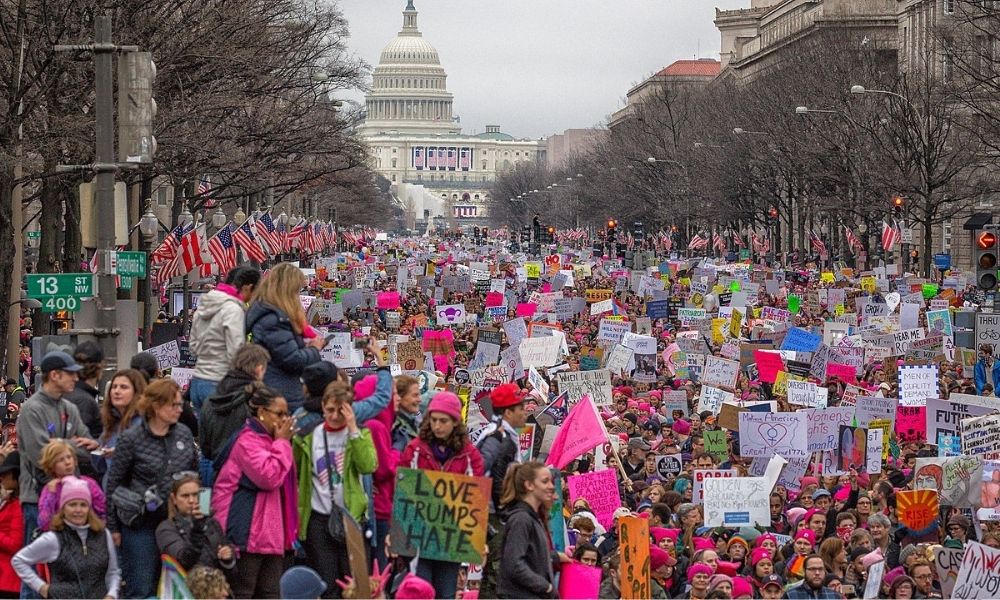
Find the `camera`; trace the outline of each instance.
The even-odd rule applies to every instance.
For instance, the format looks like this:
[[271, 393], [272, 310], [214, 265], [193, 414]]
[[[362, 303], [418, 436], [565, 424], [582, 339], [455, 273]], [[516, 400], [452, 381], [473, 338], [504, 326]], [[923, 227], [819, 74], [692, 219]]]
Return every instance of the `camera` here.
[[355, 339], [354, 344], [354, 349], [366, 349], [369, 345], [370, 341], [368, 337], [363, 337]]

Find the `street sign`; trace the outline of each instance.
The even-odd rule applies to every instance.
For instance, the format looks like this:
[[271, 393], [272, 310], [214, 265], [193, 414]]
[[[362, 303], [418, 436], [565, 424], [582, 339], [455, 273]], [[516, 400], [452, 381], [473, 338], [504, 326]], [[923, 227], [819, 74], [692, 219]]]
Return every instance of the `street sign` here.
[[[35, 274], [27, 275], [27, 293], [30, 298], [42, 299], [56, 297], [67, 298], [71, 297], [79, 299], [93, 297], [95, 293], [94, 286], [94, 276], [90, 273], [70, 273], [68, 274]], [[58, 310], [72, 310], [67, 308]]]
[[901, 243], [906, 244], [913, 244], [913, 229], [903, 227], [901, 231]]
[[75, 312], [80, 310], [81, 304], [81, 299], [77, 297], [48, 297], [41, 300], [41, 312], [55, 312], [64, 311]]
[[134, 281], [134, 277], [121, 275], [119, 278], [120, 282], [119, 289], [126, 291], [130, 291], [133, 289]]
[[25, 236], [29, 239], [38, 239], [42, 236], [40, 231], [28, 231]]
[[934, 255], [934, 262], [936, 270], [945, 271], [951, 269], [951, 255], [948, 253], [939, 253]]
[[146, 278], [147, 257], [146, 252], [140, 251], [117, 251], [117, 274], [122, 277], [131, 277]]

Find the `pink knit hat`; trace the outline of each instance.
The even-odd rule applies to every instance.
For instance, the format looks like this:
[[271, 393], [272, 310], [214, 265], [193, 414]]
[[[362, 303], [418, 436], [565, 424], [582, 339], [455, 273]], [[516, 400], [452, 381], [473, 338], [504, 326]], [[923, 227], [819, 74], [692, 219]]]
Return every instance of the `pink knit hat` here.
[[692, 580], [695, 575], [702, 574], [708, 575], [710, 578], [713, 574], [711, 567], [707, 564], [698, 562], [700, 563], [695, 563], [688, 567], [687, 572], [687, 578], [689, 582]]
[[700, 550], [713, 550], [717, 547], [715, 543], [711, 538], [697, 537], [693, 537], [692, 540], [694, 547], [694, 551], [696, 552]]
[[756, 566], [760, 561], [765, 560], [773, 561], [772, 555], [767, 549], [760, 547], [753, 549], [750, 555], [750, 560], [751, 566]]
[[768, 532], [760, 535], [754, 541], [754, 548], [760, 548], [765, 540], [769, 540], [773, 542], [777, 547], [777, 539], [772, 533]]
[[439, 412], [452, 417], [457, 421], [462, 421], [462, 404], [460, 399], [453, 393], [445, 391], [434, 395], [428, 406], [427, 413]]
[[67, 476], [62, 479], [62, 487], [59, 498], [58, 505], [60, 510], [69, 502], [73, 500], [84, 500], [88, 505], [92, 504], [92, 498], [90, 489], [87, 483], [83, 480], [74, 476]]
[[436, 598], [436, 593], [433, 585], [421, 578], [411, 573], [406, 575], [399, 587], [394, 597], [398, 599], [417, 600], [430, 600]]
[[731, 597], [735, 599], [749, 598], [753, 598], [753, 589], [750, 583], [744, 577], [734, 577], [732, 580], [732, 590]]
[[354, 401], [358, 401], [363, 400], [373, 395], [375, 391], [377, 383], [377, 375], [371, 373], [354, 383]]
[[813, 530], [808, 528], [804, 528], [799, 530], [794, 536], [794, 540], [802, 539], [806, 539], [811, 545], [815, 546], [816, 539], [816, 535]]

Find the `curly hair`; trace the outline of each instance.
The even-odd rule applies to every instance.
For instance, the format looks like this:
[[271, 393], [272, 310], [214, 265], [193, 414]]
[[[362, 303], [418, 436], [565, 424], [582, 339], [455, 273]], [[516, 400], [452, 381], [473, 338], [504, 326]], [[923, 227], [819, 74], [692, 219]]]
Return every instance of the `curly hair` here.
[[[467, 428], [464, 422], [452, 418], [455, 424], [451, 433], [444, 442], [443, 446], [456, 453], [460, 452], [464, 447], [469, 438]], [[418, 437], [429, 445], [442, 445], [440, 441], [436, 438], [432, 430], [429, 416], [425, 416], [422, 421], [418, 433]]]

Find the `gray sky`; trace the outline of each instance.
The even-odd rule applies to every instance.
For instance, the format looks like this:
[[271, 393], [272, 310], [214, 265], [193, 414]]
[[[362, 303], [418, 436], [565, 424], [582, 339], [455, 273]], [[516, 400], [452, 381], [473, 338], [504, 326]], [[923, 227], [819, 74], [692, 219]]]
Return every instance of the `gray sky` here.
[[[515, 137], [539, 137], [606, 122], [607, 116], [622, 106], [628, 88], [675, 60], [694, 56], [718, 58], [720, 37], [713, 24], [716, 7], [727, 9], [748, 7], [751, 0], [414, 0], [421, 32], [438, 51], [448, 78], [448, 89], [455, 97], [454, 108], [466, 133], [482, 132], [486, 124], [497, 124]], [[338, 0], [350, 27], [349, 49], [375, 67], [382, 47], [391, 41], [401, 28], [406, 0]], [[346, 98], [362, 101], [361, 93]]]

